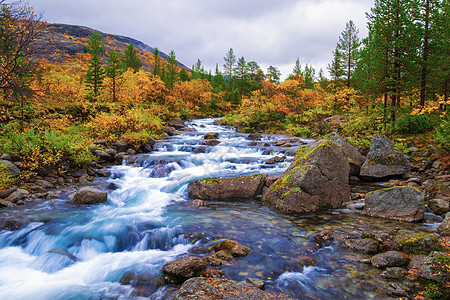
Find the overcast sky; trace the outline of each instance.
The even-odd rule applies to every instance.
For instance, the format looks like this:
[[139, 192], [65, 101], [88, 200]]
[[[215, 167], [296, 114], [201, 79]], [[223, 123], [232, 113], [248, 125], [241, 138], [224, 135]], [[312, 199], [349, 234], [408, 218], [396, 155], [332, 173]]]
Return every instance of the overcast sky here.
[[246, 61], [256, 61], [266, 73], [268, 66], [272, 65], [280, 69], [284, 79], [291, 71], [298, 56], [303, 67], [306, 63], [315, 67], [317, 75], [319, 69], [323, 68], [326, 76], [328, 76], [327, 66], [332, 58], [332, 53], [340, 35], [348, 21], [352, 20], [360, 31], [360, 37], [365, 37], [367, 33], [365, 13], [373, 6], [374, 0], [125, 0], [79, 0], [75, 1], [53, 0], [29, 0], [31, 6], [37, 11], [43, 12], [45, 21], [56, 23], [62, 23], [87, 26], [106, 33], [119, 34], [137, 39], [166, 53], [174, 50], [179, 61], [190, 68], [199, 58], [207, 70], [211, 69], [214, 73], [216, 63], [223, 69], [224, 57], [231, 47], [237, 58], [244, 57]]

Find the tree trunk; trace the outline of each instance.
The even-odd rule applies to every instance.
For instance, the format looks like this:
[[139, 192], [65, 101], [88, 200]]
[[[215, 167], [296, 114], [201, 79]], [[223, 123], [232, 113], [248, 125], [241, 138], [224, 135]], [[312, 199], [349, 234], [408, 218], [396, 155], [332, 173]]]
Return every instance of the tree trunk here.
[[430, 5], [429, 0], [427, 0], [425, 5], [425, 13], [424, 36], [423, 53], [422, 60], [423, 58], [422, 75], [421, 85], [420, 98], [420, 105], [422, 108], [425, 106], [426, 86], [427, 82], [428, 64], [428, 59], [429, 47], [428, 43], [429, 35], [429, 7]]

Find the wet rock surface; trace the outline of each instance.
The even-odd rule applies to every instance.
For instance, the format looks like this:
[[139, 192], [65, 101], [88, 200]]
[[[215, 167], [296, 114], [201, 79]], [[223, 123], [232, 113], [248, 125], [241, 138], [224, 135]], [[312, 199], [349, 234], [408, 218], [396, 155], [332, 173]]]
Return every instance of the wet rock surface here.
[[234, 299], [248, 300], [263, 299], [294, 299], [289, 296], [277, 293], [266, 292], [251, 284], [247, 283], [242, 283], [228, 279], [206, 278], [192, 278], [185, 282], [176, 293], [173, 299], [179, 300], [212, 298], [221, 299]]
[[386, 218], [391, 219], [408, 222], [415, 222], [422, 221], [424, 217], [425, 207], [423, 193], [412, 187], [406, 186], [404, 187], [395, 187], [376, 191], [366, 194], [365, 199], [365, 204], [363, 213], [370, 216]]
[[164, 265], [162, 271], [165, 283], [171, 283], [178, 284], [182, 283], [190, 278], [196, 277], [201, 275], [200, 274], [207, 269], [207, 264], [202, 258], [191, 256], [186, 256], [188, 257], [183, 257], [172, 262], [168, 263]]
[[297, 153], [296, 158], [283, 175], [273, 184], [269, 188], [262, 196], [262, 200], [272, 205], [281, 210], [289, 212], [309, 212], [327, 208], [335, 208], [341, 206], [343, 202], [348, 200], [350, 196], [350, 191], [348, 183], [348, 176], [342, 176], [342, 174], [349, 174], [349, 166], [347, 158], [343, 153], [341, 146], [336, 143], [329, 141], [322, 141], [312, 144], [304, 154], [302, 150]]
[[213, 200], [218, 200], [250, 198], [260, 195], [264, 186], [267, 175], [263, 174], [257, 174], [253, 175], [248, 175], [229, 178], [227, 177], [211, 177], [197, 180], [189, 183], [188, 188], [188, 194], [191, 199]]

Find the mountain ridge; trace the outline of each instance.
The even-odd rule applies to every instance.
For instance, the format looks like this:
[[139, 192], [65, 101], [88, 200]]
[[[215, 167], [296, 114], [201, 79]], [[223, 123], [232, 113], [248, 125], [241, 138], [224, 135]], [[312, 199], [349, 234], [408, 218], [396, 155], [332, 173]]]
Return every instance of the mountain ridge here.
[[[38, 44], [45, 44], [47, 49], [44, 54], [49, 61], [58, 62], [63, 63], [65, 55], [73, 56], [77, 54], [82, 54], [87, 53], [86, 48], [88, 36], [95, 30], [86, 26], [57, 23], [48, 23], [44, 25], [42, 37]], [[155, 49], [141, 41], [133, 38], [121, 35], [105, 33], [99, 31], [103, 38], [106, 50], [114, 49], [122, 52], [130, 43], [136, 48], [139, 56], [143, 64], [143, 69], [147, 71], [152, 71], [153, 54]], [[165, 53], [160, 51], [159, 54], [162, 59], [167, 61], [169, 56]], [[188, 70], [191, 70], [182, 63], [177, 61], [179, 67]]]

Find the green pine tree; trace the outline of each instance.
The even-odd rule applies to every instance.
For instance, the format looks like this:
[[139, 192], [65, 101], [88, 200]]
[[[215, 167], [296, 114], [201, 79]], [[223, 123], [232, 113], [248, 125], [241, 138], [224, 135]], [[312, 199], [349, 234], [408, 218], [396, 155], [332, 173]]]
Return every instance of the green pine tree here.
[[102, 40], [102, 35], [95, 29], [89, 36], [87, 52], [92, 55], [88, 66], [88, 70], [85, 77], [85, 82], [87, 85], [88, 94], [88, 98], [93, 101], [97, 101], [102, 89], [103, 85], [103, 80], [105, 77], [105, 71], [101, 65], [102, 61], [101, 55], [104, 51], [104, 46]]
[[129, 68], [133, 69], [135, 73], [142, 67], [142, 63], [137, 54], [137, 53], [132, 44], [129, 44], [127, 48], [125, 49], [123, 61], [125, 69], [129, 69]]
[[117, 82], [122, 76], [124, 72], [123, 59], [123, 55], [119, 53], [119, 52], [115, 50], [111, 50], [108, 55], [107, 58], [108, 65], [106, 67], [106, 76], [110, 78], [111, 78], [112, 82], [112, 97], [114, 103], [116, 100]]

